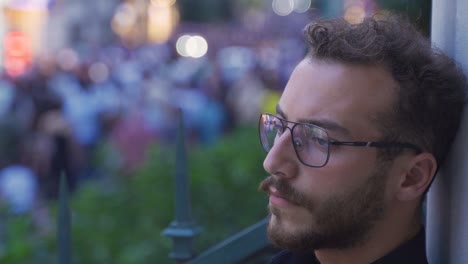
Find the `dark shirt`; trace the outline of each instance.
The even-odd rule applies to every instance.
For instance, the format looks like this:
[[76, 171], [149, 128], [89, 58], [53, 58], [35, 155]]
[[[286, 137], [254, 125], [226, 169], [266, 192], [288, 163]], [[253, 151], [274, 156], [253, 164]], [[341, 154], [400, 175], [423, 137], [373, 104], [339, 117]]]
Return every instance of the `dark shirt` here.
[[[425, 245], [425, 233], [423, 228], [413, 239], [412, 239], [404, 243], [397, 248], [381, 258], [371, 263], [372, 264], [427, 264]], [[321, 264], [316, 258], [313, 252], [303, 253], [294, 253], [287, 250], [283, 250], [273, 257], [270, 264]]]

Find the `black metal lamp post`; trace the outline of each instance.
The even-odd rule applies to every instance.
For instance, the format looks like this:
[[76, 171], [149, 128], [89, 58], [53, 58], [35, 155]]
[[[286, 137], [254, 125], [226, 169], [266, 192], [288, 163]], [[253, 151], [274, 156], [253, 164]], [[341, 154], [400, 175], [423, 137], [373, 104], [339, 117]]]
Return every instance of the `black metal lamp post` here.
[[201, 232], [201, 227], [197, 226], [193, 220], [191, 215], [191, 211], [189, 189], [189, 181], [187, 156], [186, 154], [184, 130], [182, 111], [179, 108], [179, 128], [177, 140], [175, 175], [175, 220], [161, 233], [165, 236], [167, 236], [173, 239], [173, 248], [169, 256], [178, 263], [182, 263], [194, 257], [194, 253], [192, 247], [192, 238]]
[[63, 172], [60, 177], [59, 198], [58, 225], [57, 239], [58, 259], [58, 264], [71, 264], [71, 224], [69, 204], [69, 197], [68, 186], [65, 174]]

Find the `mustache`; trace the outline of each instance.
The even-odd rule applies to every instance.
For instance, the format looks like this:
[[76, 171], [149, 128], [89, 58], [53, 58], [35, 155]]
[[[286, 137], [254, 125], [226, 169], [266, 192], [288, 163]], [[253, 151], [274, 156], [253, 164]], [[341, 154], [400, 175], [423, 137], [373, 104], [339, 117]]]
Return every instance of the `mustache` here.
[[269, 176], [263, 180], [260, 184], [258, 190], [268, 194], [270, 194], [270, 188], [273, 187], [278, 190], [282, 197], [294, 204], [305, 207], [311, 208], [311, 203], [309, 199], [302, 193], [293, 188], [287, 181], [281, 178], [276, 178], [272, 176]]

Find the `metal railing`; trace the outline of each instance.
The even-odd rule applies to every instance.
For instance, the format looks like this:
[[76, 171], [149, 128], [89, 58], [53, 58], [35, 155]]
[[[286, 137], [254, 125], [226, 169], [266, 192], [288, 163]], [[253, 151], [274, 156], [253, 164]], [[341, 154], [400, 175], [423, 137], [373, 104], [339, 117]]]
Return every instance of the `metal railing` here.
[[[166, 229], [163, 230], [162, 235], [169, 237], [173, 240], [173, 248], [169, 255], [176, 263], [193, 264], [206, 264], [221, 263], [226, 264], [237, 263], [271, 247], [268, 242], [266, 235], [266, 229], [267, 219], [262, 220], [230, 237], [198, 255], [195, 254], [192, 246], [193, 238], [201, 232], [201, 227], [196, 224], [191, 215], [191, 210], [189, 188], [189, 178], [187, 156], [185, 145], [185, 141], [183, 119], [181, 111], [179, 111], [179, 130], [177, 138], [175, 172], [174, 182], [175, 190], [175, 218]], [[59, 199], [59, 205], [57, 219], [58, 230], [57, 235], [57, 250], [58, 264], [70, 264], [72, 259], [71, 230], [71, 223], [69, 203], [69, 193], [66, 177], [63, 173], [60, 178]]]

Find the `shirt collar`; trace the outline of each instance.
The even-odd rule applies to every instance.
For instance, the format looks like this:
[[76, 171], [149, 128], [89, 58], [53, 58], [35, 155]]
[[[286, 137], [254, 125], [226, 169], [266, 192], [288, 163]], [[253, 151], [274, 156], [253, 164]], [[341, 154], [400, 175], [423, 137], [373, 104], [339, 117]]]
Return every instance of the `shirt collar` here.
[[378, 260], [371, 264], [388, 264], [393, 263], [406, 264], [410, 264], [414, 263], [417, 264], [424, 263], [428, 263], [427, 261], [425, 245], [425, 232], [423, 228], [422, 228], [415, 237], [407, 241], [394, 250]]
[[[425, 244], [425, 232], [422, 227], [416, 236], [401, 245], [381, 258], [373, 262], [372, 264], [392, 264], [396, 263], [401, 264], [427, 264]], [[281, 251], [272, 258], [270, 264], [320, 264], [316, 258], [313, 252], [300, 253], [287, 250]]]

